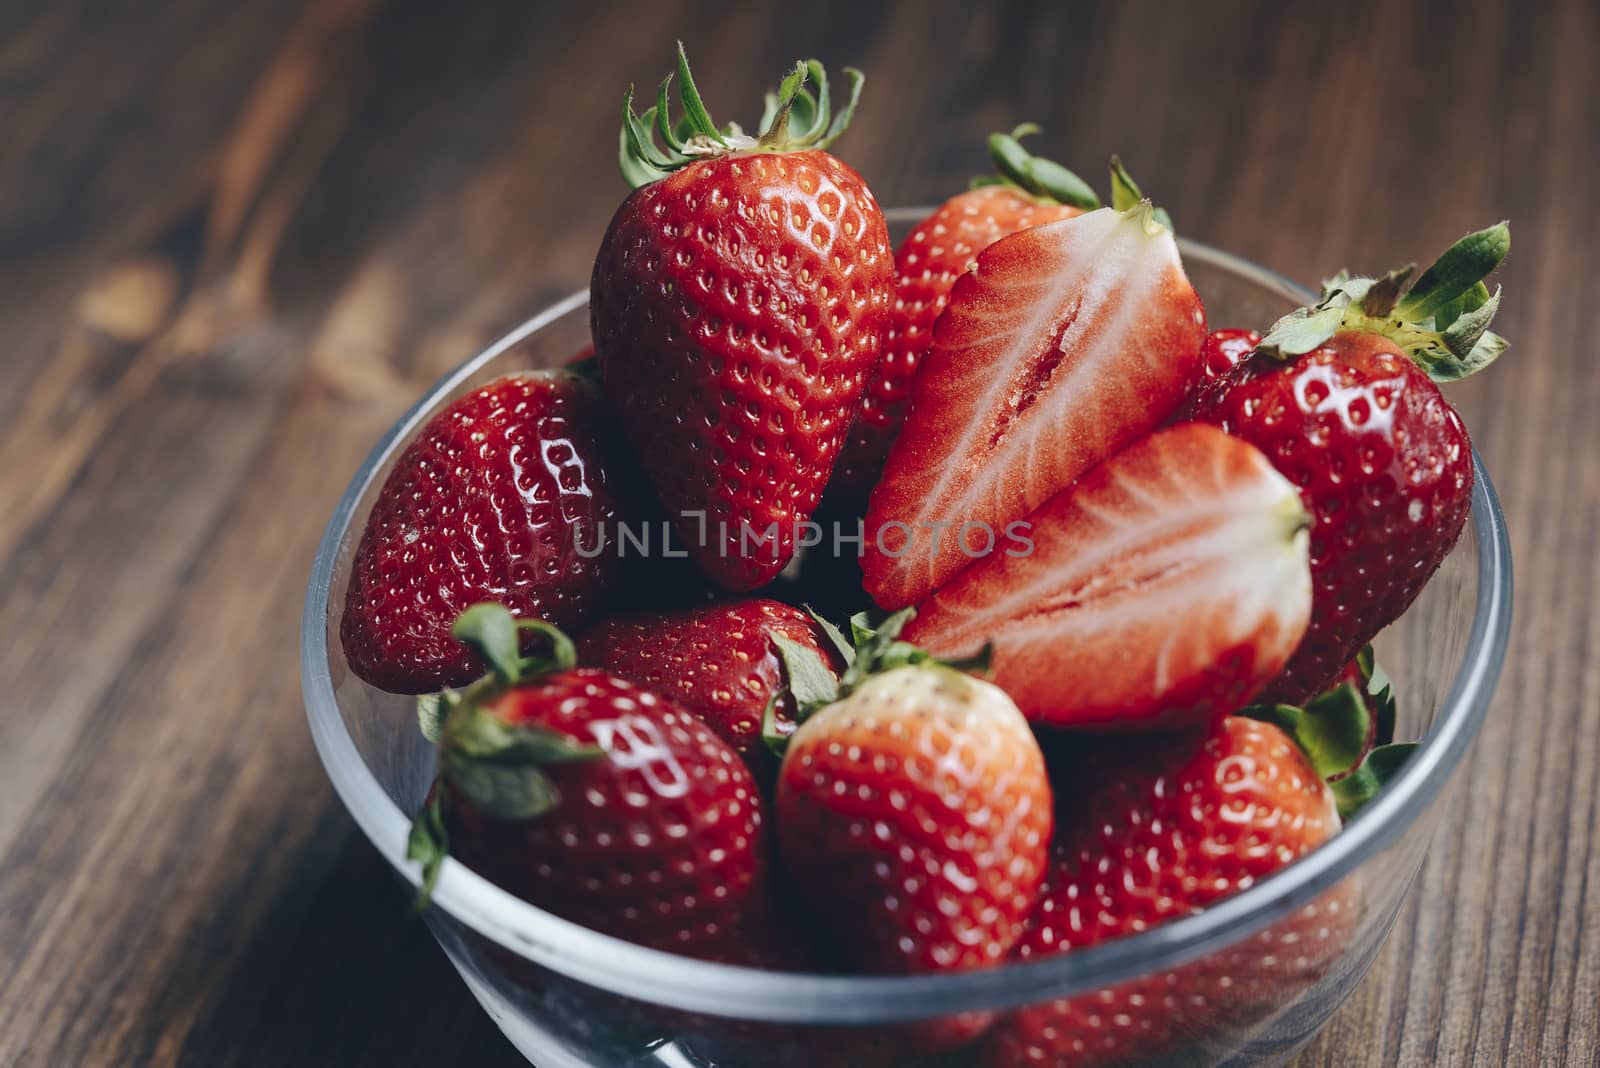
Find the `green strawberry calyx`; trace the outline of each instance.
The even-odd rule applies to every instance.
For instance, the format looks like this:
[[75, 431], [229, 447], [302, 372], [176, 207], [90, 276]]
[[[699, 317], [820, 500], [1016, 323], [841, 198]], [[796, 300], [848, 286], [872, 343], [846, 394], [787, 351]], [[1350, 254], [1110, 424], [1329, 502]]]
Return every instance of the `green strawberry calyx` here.
[[791, 737], [777, 730], [776, 709], [785, 696], [793, 698], [797, 725], [825, 707], [847, 697], [869, 678], [901, 667], [925, 664], [978, 674], [988, 673], [993, 648], [986, 644], [976, 655], [962, 660], [941, 660], [915, 644], [899, 639], [900, 633], [916, 612], [908, 607], [874, 623], [870, 614], [862, 611], [851, 618], [848, 638], [839, 627], [814, 612], [807, 610], [847, 667], [837, 677], [811, 648], [778, 634], [772, 637], [787, 680], [770, 695], [762, 719], [762, 739], [767, 748], [781, 759]]
[[1356, 661], [1362, 681], [1362, 687], [1368, 698], [1369, 705], [1375, 710], [1376, 722], [1374, 744], [1378, 746], [1388, 745], [1393, 742], [1396, 727], [1397, 703], [1392, 684], [1387, 675], [1377, 663], [1372, 645], [1368, 643], [1358, 655]]
[[1042, 203], [1069, 205], [1087, 211], [1099, 208], [1102, 202], [1091, 186], [1071, 170], [1052, 160], [1031, 154], [1021, 143], [1022, 138], [1039, 133], [1040, 127], [1032, 123], [1022, 123], [1009, 133], [997, 132], [989, 136], [987, 146], [995, 173], [976, 177], [969, 182], [969, 188], [1003, 185], [1019, 189]]
[[845, 68], [849, 93], [844, 107], [834, 114], [825, 68], [817, 59], [799, 61], [775, 91], [768, 92], [758, 134], [752, 138], [734, 123], [719, 128], [709, 115], [692, 76], [684, 47], [679, 41], [677, 58], [678, 98], [683, 114], [674, 121], [670, 114], [672, 73], [659, 85], [655, 104], [639, 115], [634, 110], [632, 86], [625, 95], [619, 145], [619, 162], [624, 178], [633, 189], [648, 185], [694, 162], [741, 152], [787, 152], [829, 148], [848, 127], [859, 101], [865, 75], [853, 68]]
[[1378, 278], [1352, 277], [1346, 271], [1325, 282], [1318, 302], [1278, 319], [1256, 350], [1269, 358], [1288, 360], [1319, 348], [1336, 334], [1348, 331], [1373, 332], [1389, 338], [1438, 382], [1456, 381], [1482, 369], [1506, 351], [1510, 343], [1488, 329], [1501, 301], [1498, 287], [1491, 293], [1484, 281], [1504, 260], [1510, 249], [1509, 223], [1503, 222], [1460, 238], [1417, 278], [1414, 264], [1398, 268]]
[[1417, 747], [1414, 743], [1394, 743], [1396, 704], [1391, 683], [1375, 661], [1370, 644], [1356, 657], [1362, 681], [1360, 686], [1347, 681], [1317, 696], [1301, 707], [1280, 704], [1249, 706], [1236, 714], [1277, 725], [1302, 751], [1315, 772], [1328, 783], [1342, 822], [1349, 822], [1394, 778]]
[[1302, 707], [1284, 704], [1251, 706], [1239, 714], [1276, 725], [1298, 745], [1319, 777], [1326, 780], [1333, 780], [1349, 774], [1363, 757], [1372, 728], [1372, 718], [1362, 695], [1353, 684], [1345, 683], [1310, 700]]
[[1123, 164], [1119, 156], [1113, 155], [1110, 160], [1110, 186], [1112, 193], [1112, 205], [1115, 210], [1125, 213], [1141, 210], [1145, 212], [1145, 225], [1147, 232], [1159, 233], [1161, 227], [1169, 231], [1174, 229], [1170, 214], [1163, 208], [1154, 205], [1143, 193]]
[[[518, 620], [500, 604], [473, 605], [456, 619], [451, 633], [479, 655], [491, 671], [462, 691], [447, 690], [418, 698], [418, 718], [423, 734], [437, 746], [437, 776], [429, 795], [414, 821], [408, 837], [407, 857], [422, 864], [422, 883], [416, 905], [427, 907], [449, 848], [447, 808], [453, 796], [461, 796], [489, 818], [521, 822], [542, 816], [560, 804], [560, 794], [548, 773], [549, 767], [604, 758], [604, 750], [552, 729], [509, 724], [491, 709], [494, 699], [513, 687], [533, 684], [547, 676], [570, 670], [576, 665], [575, 645], [561, 630], [540, 620]], [[524, 656], [521, 646], [524, 633], [540, 636], [548, 649]]]
[[1353, 770], [1330, 785], [1341, 820], [1347, 822], [1364, 808], [1396, 777], [1419, 746], [1415, 743], [1392, 743], [1373, 747]]

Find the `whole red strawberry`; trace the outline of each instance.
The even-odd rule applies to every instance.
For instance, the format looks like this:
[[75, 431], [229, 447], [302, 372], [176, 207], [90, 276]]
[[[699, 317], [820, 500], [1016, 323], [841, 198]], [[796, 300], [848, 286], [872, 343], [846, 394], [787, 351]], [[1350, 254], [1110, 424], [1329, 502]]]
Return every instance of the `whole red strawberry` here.
[[680, 92], [687, 118], [676, 130], [666, 115], [667, 83], [656, 106], [639, 119], [627, 105], [622, 157], [624, 174], [636, 188], [611, 221], [595, 263], [591, 284], [591, 324], [600, 370], [635, 450], [694, 561], [725, 590], [746, 591], [768, 582], [795, 552], [796, 526], [812, 514], [834, 465], [865, 382], [880, 349], [893, 292], [893, 259], [882, 214], [861, 176], [825, 151], [852, 115], [862, 78], [852, 70], [849, 105], [831, 122], [824, 71], [815, 60], [800, 65], [774, 97], [757, 139], [711, 124], [679, 50]]
[[[1042, 754], [1022, 715], [1001, 690], [896, 640], [904, 612], [867, 636], [835, 693], [800, 694], [802, 723], [789, 740], [779, 776], [776, 806], [780, 851], [786, 872], [850, 961], [871, 971], [908, 972], [995, 966], [1016, 940], [1039, 887], [1052, 827], [1051, 797]], [[791, 669], [791, 678], [806, 679], [806, 672]]]
[[[1058, 829], [1044, 891], [1013, 954], [1018, 960], [1034, 960], [1148, 930], [1248, 887], [1323, 843], [1341, 827], [1332, 792], [1297, 745], [1275, 726], [1242, 717], [1228, 717], [1206, 732], [1110, 741], [1072, 740], [1073, 754], [1056, 770]], [[1341, 895], [1267, 939], [1282, 943], [1276, 953], [1223, 953], [1172, 975], [1155, 976], [1096, 993], [1048, 1002], [1019, 1011], [995, 1027], [979, 1061], [987, 1068], [1065, 1064], [1089, 1066], [1127, 1063], [1169, 1054], [1220, 1018], [1237, 1018], [1247, 986], [1252, 1000], [1263, 988], [1296, 989], [1315, 979], [1340, 950], [1350, 917]]]
[[779, 640], [807, 649], [826, 665], [837, 655], [819, 632], [816, 621], [800, 609], [771, 600], [745, 599], [674, 612], [610, 617], [578, 637], [579, 660], [666, 695], [699, 716], [755, 768], [765, 772], [774, 758], [762, 739], [763, 717], [771, 697], [780, 695], [774, 712], [777, 734], [786, 736], [794, 730], [794, 699], [788, 692]]
[[879, 360], [871, 374], [833, 479], [833, 488], [848, 498], [862, 497], [877, 480], [891, 444], [905, 417], [913, 374], [932, 343], [933, 325], [947, 304], [956, 280], [976, 265], [978, 254], [998, 239], [1033, 226], [1069, 218], [1100, 206], [1098, 198], [1082, 179], [1049, 160], [1030, 155], [1019, 139], [1039, 129], [1026, 123], [1009, 134], [995, 133], [989, 139], [989, 148], [998, 176], [976, 179], [971, 189], [947, 200], [909, 233], [897, 253], [894, 303]]
[[1433, 382], [1469, 375], [1499, 355], [1506, 343], [1486, 330], [1499, 301], [1480, 281], [1502, 261], [1510, 242], [1505, 224], [1462, 238], [1406, 292], [1411, 267], [1376, 280], [1342, 277], [1330, 282], [1318, 304], [1280, 320], [1251, 357], [1204, 397], [1195, 418], [1216, 424], [1260, 448], [1299, 489], [1313, 517], [1311, 564], [1315, 587], [1311, 620], [1305, 639], [1280, 678], [1268, 688], [1265, 699], [1298, 703], [1325, 689], [1365, 643], [1406, 610], [1453, 546], [1468, 516], [1473, 478], [1471, 444], [1464, 425]]
[[[413, 827], [410, 855], [424, 863], [424, 893], [429, 893], [447, 852], [511, 893], [560, 916], [633, 942], [710, 959], [750, 961], [752, 924], [767, 921], [763, 801], [744, 762], [697, 717], [661, 696], [603, 671], [576, 667], [573, 643], [549, 624], [515, 620], [499, 605], [480, 605], [463, 614], [454, 629], [494, 670], [459, 695], [449, 692], [425, 705], [425, 726], [438, 742], [439, 782]], [[546, 659], [518, 657], [518, 628], [535, 632], [551, 645]]]
[[1202, 727], [1239, 708], [1279, 673], [1304, 633], [1311, 603], [1306, 527], [1309, 521], [1293, 487], [1256, 449], [1207, 425], [1187, 424], [1161, 430], [1115, 455], [1026, 517], [1017, 528], [1018, 540], [995, 546], [921, 602], [905, 636], [938, 656], [966, 656], [992, 644], [992, 676], [1033, 722], [1047, 726], [1122, 729]]
[[403, 453], [381, 488], [355, 551], [339, 632], [351, 670], [373, 685], [395, 692], [416, 693], [471, 681], [484, 667], [450, 632], [457, 615], [475, 603], [492, 599], [522, 617], [547, 619], [565, 627], [584, 623], [604, 607], [619, 585], [621, 563], [607, 546], [625, 512], [617, 466], [606, 445], [615, 427], [591, 382], [565, 370], [508, 375], [468, 393], [430, 420]]

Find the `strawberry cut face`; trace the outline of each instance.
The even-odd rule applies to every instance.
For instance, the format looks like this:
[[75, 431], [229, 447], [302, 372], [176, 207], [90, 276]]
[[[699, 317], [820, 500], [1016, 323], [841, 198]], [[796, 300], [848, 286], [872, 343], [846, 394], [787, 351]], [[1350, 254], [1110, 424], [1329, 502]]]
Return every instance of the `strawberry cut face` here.
[[1053, 726], [1147, 728], [1202, 725], [1241, 706], [1282, 669], [1305, 630], [1311, 604], [1307, 519], [1294, 488], [1259, 451], [1208, 426], [1187, 424], [1159, 432], [1112, 458], [1028, 518], [1031, 554], [994, 553], [966, 569], [920, 605], [904, 636], [939, 656], [968, 655], [993, 642], [992, 677], [1034, 722]]
[[1002, 238], [979, 255], [976, 269], [958, 280], [913, 386], [908, 417], [869, 502], [864, 570], [867, 590], [882, 608], [899, 608], [925, 597], [969, 561], [955, 537], [943, 533], [981, 523], [998, 535], [1112, 453], [1156, 427], [1182, 402], [1200, 378], [1200, 346], [1205, 330], [1204, 308], [1184, 274], [1171, 232], [1151, 222], [1147, 208], [1126, 212], [1104, 209]]
[[963, 192], [946, 202], [909, 233], [896, 255], [895, 298], [881, 354], [862, 397], [860, 407], [830, 485], [854, 501], [862, 499], [876, 481], [893, 440], [905, 416], [912, 381], [922, 359], [931, 346], [934, 325], [948, 303], [956, 281], [976, 265], [978, 255], [997, 240], [1015, 232], [1083, 214], [1079, 207], [1042, 201], [1010, 185], [989, 185]]

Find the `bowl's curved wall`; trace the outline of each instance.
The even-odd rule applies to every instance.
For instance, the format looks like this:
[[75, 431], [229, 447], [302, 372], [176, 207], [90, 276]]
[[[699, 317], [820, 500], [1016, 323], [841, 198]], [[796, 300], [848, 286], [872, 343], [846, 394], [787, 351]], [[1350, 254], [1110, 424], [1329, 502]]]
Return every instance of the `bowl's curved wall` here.
[[[1278, 875], [1204, 912], [1142, 935], [1050, 960], [987, 972], [893, 978], [782, 975], [694, 962], [623, 943], [539, 911], [447, 861], [429, 921], [472, 988], [515, 1042], [541, 1064], [699, 1064], [720, 1044], [718, 1065], [769, 1064], [774, 1049], [801, 1044], [801, 1032], [776, 1026], [881, 1023], [1018, 1005], [1095, 990], [1236, 947], [1268, 925], [1291, 923], [1309, 903], [1350, 892], [1359, 900], [1358, 919], [1316, 976], [1249, 1012], [1219, 1010], [1223, 1025], [1196, 1039], [1203, 1062], [1282, 1051], [1309, 1037], [1357, 982], [1383, 941], [1421, 861], [1434, 821], [1430, 811], [1480, 725], [1504, 657], [1510, 617], [1510, 562], [1504, 527], [1491, 484], [1479, 464], [1470, 528], [1411, 611], [1379, 640], [1379, 652], [1401, 695], [1400, 735], [1426, 739], [1400, 780], [1333, 842]], [[391, 461], [424, 420], [458, 394], [500, 373], [563, 363], [589, 342], [585, 294], [576, 294], [522, 325], [444, 379], [399, 420], [355, 475], [327, 530], [314, 565], [303, 626], [303, 686], [313, 737], [336, 790], [370, 839], [407, 881], [417, 874], [404, 857], [407, 824], [432, 775], [432, 752], [415, 728], [412, 700], [378, 692], [349, 673], [338, 642], [338, 621], [354, 538]], [[1184, 242], [1185, 264], [1214, 325], [1263, 325], [1311, 295], [1297, 285], [1225, 253]], [[763, 1021], [774, 1026], [759, 1033], [692, 1020], [665, 1014], [667, 1008]], [[628, 1017], [625, 1040], [591, 1017]], [[702, 1031], [667, 1047], [650, 1045], [660, 1034]], [[643, 1060], [620, 1059], [618, 1043], [645, 1051]], [[661, 1049], [679, 1050], [685, 1060], [670, 1060]]]

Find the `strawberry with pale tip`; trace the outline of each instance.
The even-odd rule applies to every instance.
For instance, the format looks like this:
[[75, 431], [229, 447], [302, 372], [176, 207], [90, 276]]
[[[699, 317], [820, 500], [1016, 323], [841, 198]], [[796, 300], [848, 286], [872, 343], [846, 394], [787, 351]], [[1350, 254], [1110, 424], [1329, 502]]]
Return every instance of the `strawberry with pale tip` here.
[[1040, 884], [1052, 827], [1051, 795], [1042, 753], [1020, 712], [1000, 689], [897, 639], [909, 613], [899, 613], [873, 628], [860, 616], [852, 623], [854, 645], [831, 632], [850, 665], [838, 681], [802, 649], [782, 645], [801, 726], [788, 739], [772, 739], [784, 750], [776, 801], [778, 839], [783, 866], [818, 921], [855, 965], [879, 973], [991, 967], [1001, 962], [1016, 939]]

